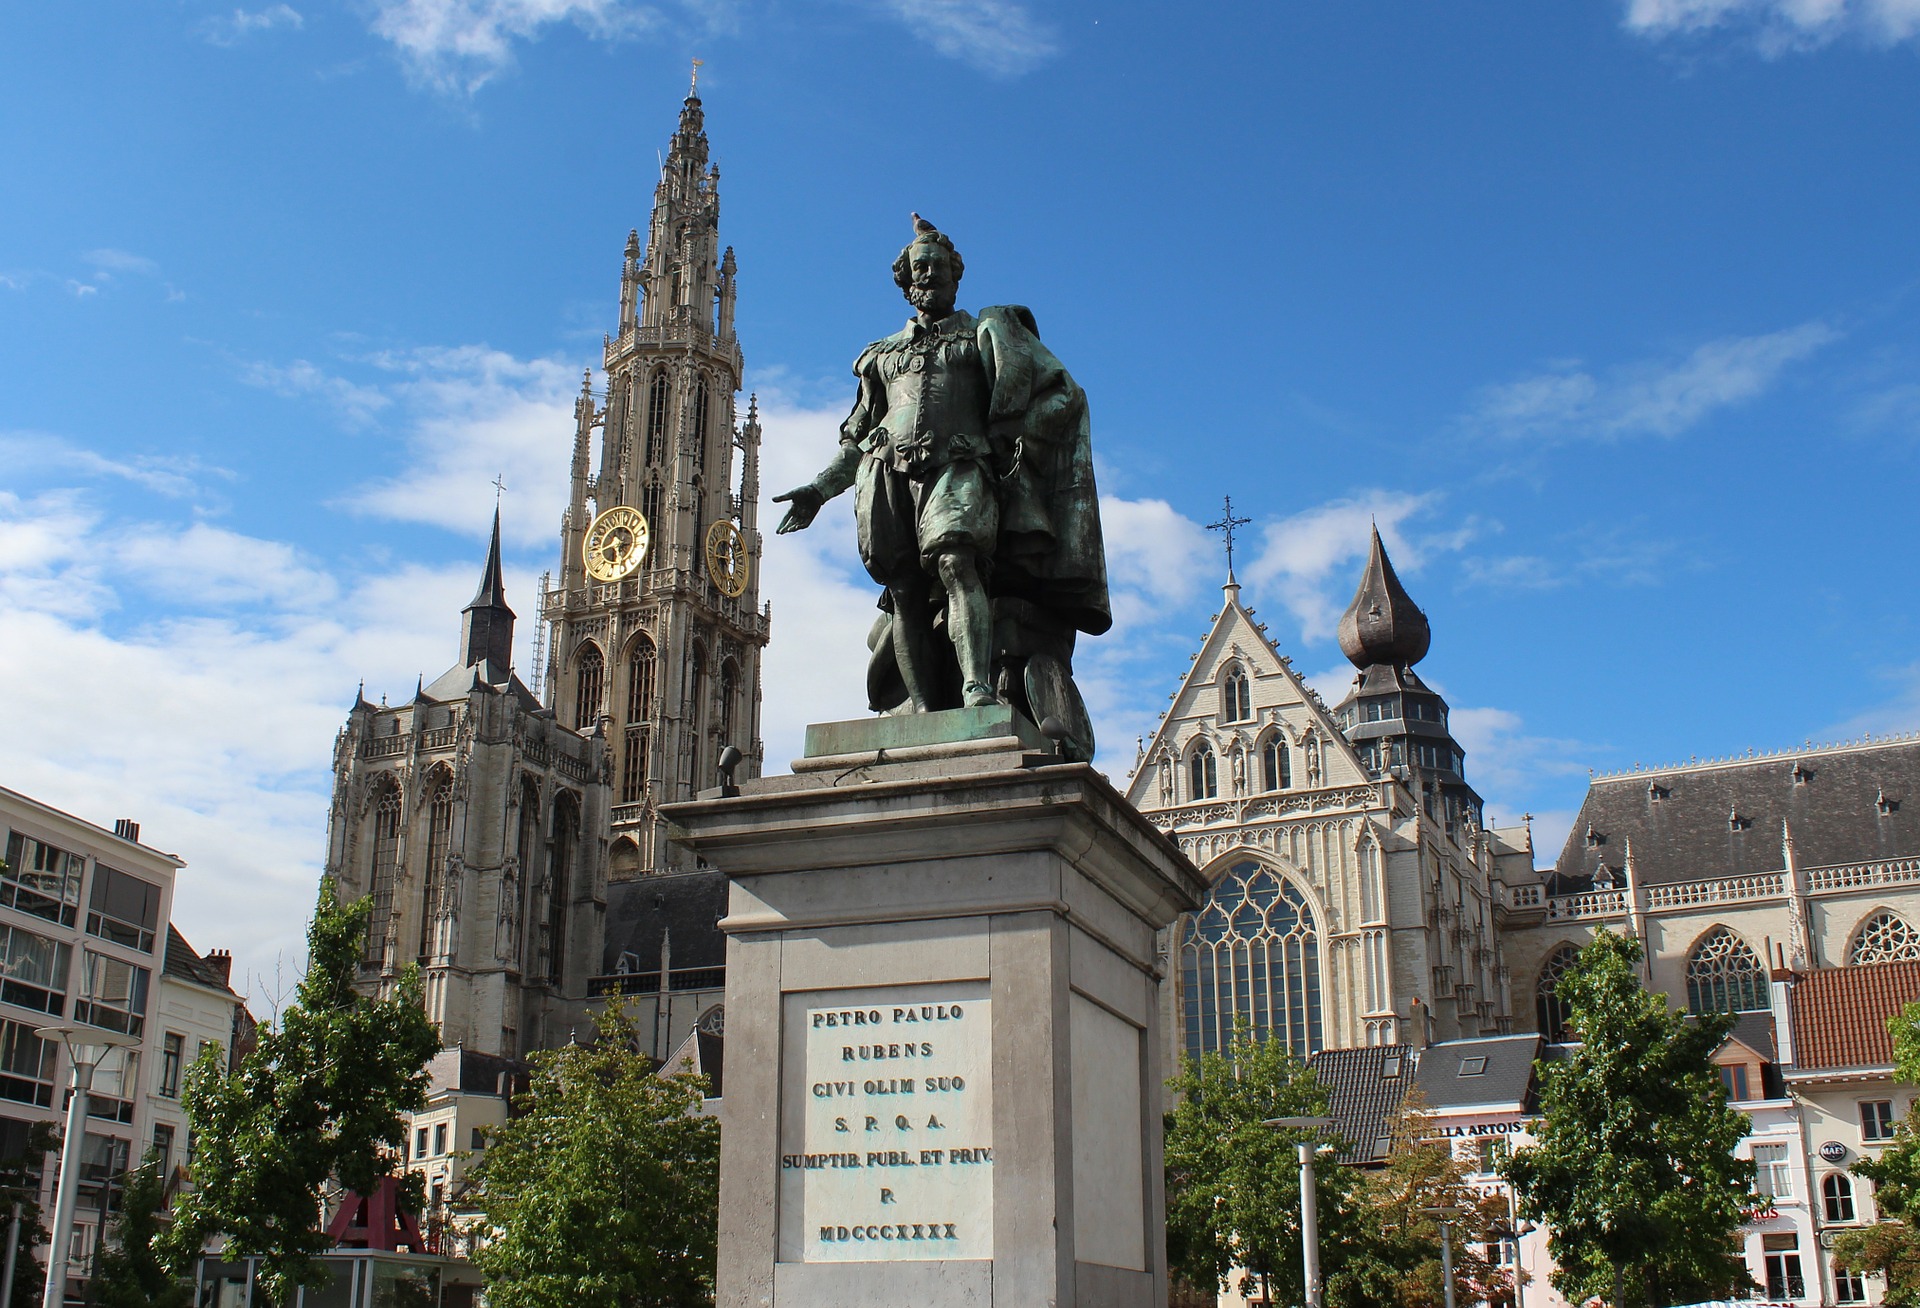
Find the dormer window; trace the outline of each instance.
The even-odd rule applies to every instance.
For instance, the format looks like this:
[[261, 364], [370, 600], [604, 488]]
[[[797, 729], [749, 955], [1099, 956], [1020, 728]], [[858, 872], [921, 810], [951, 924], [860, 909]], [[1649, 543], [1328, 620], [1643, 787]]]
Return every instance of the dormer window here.
[[1596, 848], [1606, 844], [1606, 835], [1598, 831], [1590, 824], [1586, 828], [1584, 839], [1587, 848]]
[[1752, 824], [1751, 818], [1739, 814], [1737, 810], [1730, 810], [1728, 819], [1730, 832], [1742, 831], [1750, 828]]
[[1876, 806], [1878, 813], [1882, 816], [1890, 816], [1898, 811], [1900, 807], [1900, 801], [1886, 796], [1883, 790], [1878, 790], [1876, 797]]
[[1484, 1076], [1488, 1061], [1486, 1056], [1469, 1056], [1461, 1058], [1458, 1074], [1461, 1077]]
[[1228, 671], [1223, 684], [1223, 720], [1230, 722], [1248, 721], [1253, 717], [1252, 713], [1249, 678], [1242, 668], [1235, 666]]
[[1381, 1078], [1388, 1080], [1397, 1079], [1401, 1076], [1403, 1055], [1397, 1051], [1388, 1053], [1383, 1059], [1381, 1071]]
[[1671, 798], [1671, 789], [1658, 783], [1649, 783], [1648, 792], [1650, 801], [1657, 802]]
[[1815, 771], [1809, 768], [1802, 762], [1795, 765], [1791, 775], [1795, 785], [1803, 785], [1811, 781], [1815, 775]]

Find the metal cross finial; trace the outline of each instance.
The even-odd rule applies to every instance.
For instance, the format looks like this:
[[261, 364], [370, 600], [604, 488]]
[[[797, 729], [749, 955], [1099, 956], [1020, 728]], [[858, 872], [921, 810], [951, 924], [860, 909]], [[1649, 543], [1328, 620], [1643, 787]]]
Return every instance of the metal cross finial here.
[[1233, 513], [1230, 495], [1224, 498], [1224, 510], [1222, 519], [1207, 525], [1207, 529], [1223, 532], [1229, 576], [1231, 580], [1234, 574], [1233, 559], [1235, 529], [1240, 526], [1249, 525], [1252, 519], [1244, 517], [1236, 517]]
[[506, 488], [502, 474], [499, 474], [491, 483], [496, 489], [496, 508], [499, 508], [504, 491]]
[[690, 97], [697, 94], [697, 82], [700, 69], [703, 65], [704, 61], [698, 58], [692, 58], [692, 75], [690, 89]]

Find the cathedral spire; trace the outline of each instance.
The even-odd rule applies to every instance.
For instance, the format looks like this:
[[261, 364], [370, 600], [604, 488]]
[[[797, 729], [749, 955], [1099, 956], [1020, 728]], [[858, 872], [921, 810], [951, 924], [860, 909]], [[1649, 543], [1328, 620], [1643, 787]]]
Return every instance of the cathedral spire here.
[[1407, 593], [1392, 567], [1376, 525], [1372, 530], [1369, 558], [1357, 593], [1338, 625], [1337, 636], [1343, 652], [1356, 667], [1363, 669], [1378, 665], [1406, 667], [1421, 661], [1431, 646], [1431, 629], [1427, 618]]
[[500, 510], [496, 505], [489, 551], [478, 591], [463, 612], [462, 667], [484, 664], [482, 674], [491, 683], [504, 682], [509, 675], [515, 614], [506, 603], [501, 559]]

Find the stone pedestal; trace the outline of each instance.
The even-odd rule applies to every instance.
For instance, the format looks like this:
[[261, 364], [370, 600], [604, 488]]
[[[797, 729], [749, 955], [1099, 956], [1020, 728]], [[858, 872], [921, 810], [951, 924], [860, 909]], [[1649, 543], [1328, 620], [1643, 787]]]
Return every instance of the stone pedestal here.
[[1163, 1080], [1156, 931], [1198, 904], [1203, 886], [1190, 863], [1087, 765], [1054, 763], [1032, 727], [1000, 707], [816, 727], [796, 772], [664, 809], [677, 837], [730, 877], [719, 1265], [719, 1308], [958, 1308], [1161, 1308], [1167, 1298], [1161, 1144]]

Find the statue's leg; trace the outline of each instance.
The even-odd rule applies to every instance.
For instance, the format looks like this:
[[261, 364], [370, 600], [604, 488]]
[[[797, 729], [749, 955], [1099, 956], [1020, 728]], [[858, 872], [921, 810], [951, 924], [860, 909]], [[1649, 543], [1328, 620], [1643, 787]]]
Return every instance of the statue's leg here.
[[923, 576], [889, 585], [894, 607], [892, 638], [896, 662], [915, 712], [931, 712], [936, 671], [932, 642], [931, 581]]
[[968, 707], [999, 702], [991, 684], [991, 609], [975, 558], [974, 550], [965, 546], [956, 546], [940, 552], [938, 563], [940, 579], [947, 594], [949, 631], [962, 672], [964, 702]]

